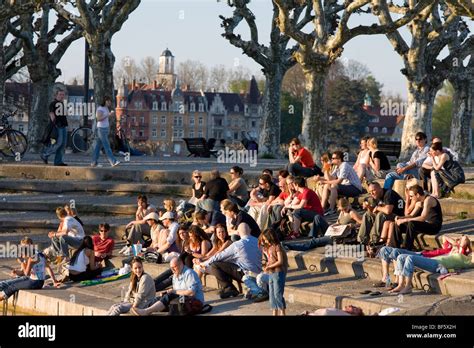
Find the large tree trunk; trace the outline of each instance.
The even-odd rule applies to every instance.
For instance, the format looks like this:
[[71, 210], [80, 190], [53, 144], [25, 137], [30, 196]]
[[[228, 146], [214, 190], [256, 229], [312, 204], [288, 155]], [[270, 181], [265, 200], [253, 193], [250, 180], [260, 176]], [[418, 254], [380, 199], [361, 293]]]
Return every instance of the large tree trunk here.
[[282, 68], [278, 66], [270, 73], [266, 73], [266, 82], [263, 103], [263, 122], [259, 142], [259, 152], [262, 154], [270, 154], [279, 158], [280, 135], [281, 123], [281, 108], [280, 104], [281, 96], [281, 88], [283, 80], [283, 75]]
[[4, 42], [7, 35], [7, 29], [6, 25], [2, 24], [4, 22], [0, 22], [0, 114], [3, 111], [4, 105], [5, 86], [7, 78], [6, 73], [6, 66], [7, 62], [5, 60], [5, 53]]
[[415, 138], [416, 133], [421, 131], [427, 135], [428, 141], [431, 139], [432, 133], [432, 116], [434, 103], [438, 89], [436, 88], [424, 86], [420, 86], [413, 82], [409, 81], [408, 84], [408, 104], [406, 113], [404, 123], [400, 160], [408, 160], [416, 147]]
[[471, 162], [472, 140], [472, 133], [471, 124], [473, 109], [472, 103], [474, 96], [474, 81], [469, 81], [469, 79], [456, 80], [452, 79], [450, 81], [454, 87], [452, 121], [451, 126], [450, 148], [458, 153], [460, 162], [467, 164]]
[[318, 160], [321, 154], [327, 150], [327, 138], [328, 120], [326, 94], [326, 83], [328, 76], [328, 69], [317, 70], [313, 69], [303, 69], [305, 80], [305, 91], [303, 105], [302, 139], [303, 145], [309, 149]]
[[55, 78], [53, 77], [47, 77], [42, 79], [33, 81], [33, 86], [31, 110], [30, 114], [28, 132], [29, 152], [33, 153], [37, 153], [41, 150], [42, 146], [41, 140], [49, 120], [49, 105], [52, 100], [53, 89]]

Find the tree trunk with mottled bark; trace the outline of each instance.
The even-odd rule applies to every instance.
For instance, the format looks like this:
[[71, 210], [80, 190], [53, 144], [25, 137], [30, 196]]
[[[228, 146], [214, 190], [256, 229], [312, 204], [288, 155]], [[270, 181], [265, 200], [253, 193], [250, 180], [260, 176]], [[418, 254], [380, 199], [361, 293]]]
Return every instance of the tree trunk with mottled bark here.
[[420, 131], [425, 133], [428, 139], [431, 139], [432, 133], [432, 116], [435, 98], [439, 88], [427, 86], [420, 86], [410, 80], [408, 83], [408, 101], [406, 113], [404, 120], [402, 143], [400, 158], [400, 160], [408, 160], [412, 154], [416, 147], [415, 138], [415, 134]]
[[472, 130], [471, 125], [473, 109], [474, 87], [474, 81], [466, 78], [462, 79], [449, 79], [454, 88], [453, 107], [451, 129], [450, 148], [458, 153], [460, 162], [468, 165], [471, 161], [472, 145]]
[[327, 137], [328, 121], [326, 93], [326, 82], [328, 78], [328, 69], [307, 69], [303, 68], [305, 79], [305, 91], [303, 103], [302, 142], [313, 154], [317, 159], [327, 148]]
[[49, 105], [53, 98], [53, 88], [56, 77], [47, 77], [32, 82], [32, 91], [31, 108], [28, 129], [29, 152], [34, 153], [39, 153], [43, 146], [41, 142], [43, 135], [49, 121]]
[[265, 154], [270, 154], [277, 157], [279, 153], [280, 141], [281, 119], [281, 108], [280, 104], [281, 96], [281, 88], [283, 80], [284, 72], [281, 67], [276, 67], [274, 71], [265, 75], [266, 79], [265, 89], [263, 101], [263, 123], [260, 135], [259, 144], [259, 152]]

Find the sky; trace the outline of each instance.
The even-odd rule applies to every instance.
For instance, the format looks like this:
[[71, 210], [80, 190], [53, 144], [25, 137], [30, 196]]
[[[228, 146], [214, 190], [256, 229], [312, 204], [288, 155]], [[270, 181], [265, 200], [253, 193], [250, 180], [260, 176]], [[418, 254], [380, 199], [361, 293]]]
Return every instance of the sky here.
[[[254, 75], [260, 75], [260, 66], [251, 59], [241, 53], [241, 50], [233, 46], [221, 36], [222, 32], [220, 14], [230, 18], [232, 11], [225, 0], [142, 0], [141, 5], [132, 13], [120, 32], [115, 35], [112, 44], [117, 64], [125, 57], [132, 57], [138, 62], [146, 56], [152, 56], [158, 59], [164, 49], [169, 48], [176, 59], [175, 66], [188, 59], [200, 61], [209, 67], [222, 64], [230, 68], [238, 64], [248, 68]], [[401, 57], [395, 52], [386, 37], [382, 35], [356, 37], [346, 44], [342, 57], [343, 60], [356, 60], [366, 65], [379, 82], [383, 84], [383, 93], [398, 94], [406, 98], [406, 80], [399, 70], [403, 67]], [[61, 81], [68, 82], [77, 76], [83, 76], [84, 39], [74, 42], [58, 66], [62, 71]], [[249, 6], [257, 18], [257, 25], [259, 29], [259, 39], [262, 44], [268, 44], [271, 25], [272, 5], [270, 0], [252, 0]], [[350, 27], [360, 24], [368, 25], [372, 23], [367, 16], [355, 16], [349, 23]], [[248, 39], [249, 32], [243, 20], [239, 31], [244, 39]], [[406, 37], [406, 30], [402, 34]]]

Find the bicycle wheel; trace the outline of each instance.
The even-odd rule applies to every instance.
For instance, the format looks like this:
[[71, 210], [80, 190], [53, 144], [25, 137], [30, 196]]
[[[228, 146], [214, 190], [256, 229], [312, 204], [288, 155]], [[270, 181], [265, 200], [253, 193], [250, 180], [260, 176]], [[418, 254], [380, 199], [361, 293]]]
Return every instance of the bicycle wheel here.
[[93, 139], [94, 139], [94, 135], [91, 128], [83, 127], [82, 127], [75, 130], [72, 135], [72, 140], [73, 150], [76, 152], [88, 152], [92, 145]]
[[22, 157], [26, 151], [28, 147], [28, 143], [27, 139], [25, 135], [19, 131], [10, 129], [6, 129], [1, 135], [0, 138], [0, 142], [1, 146], [0, 150], [5, 156], [10, 157], [15, 157], [18, 152]]

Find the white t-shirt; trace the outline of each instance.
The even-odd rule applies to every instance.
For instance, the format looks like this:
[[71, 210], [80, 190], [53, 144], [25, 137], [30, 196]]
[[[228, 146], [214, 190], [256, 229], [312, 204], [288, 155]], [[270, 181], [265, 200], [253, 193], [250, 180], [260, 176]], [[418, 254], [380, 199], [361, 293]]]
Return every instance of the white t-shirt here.
[[63, 226], [63, 231], [67, 231], [68, 236], [74, 237], [77, 238], [84, 238], [85, 234], [84, 230], [80, 223], [74, 218], [70, 216], [67, 216], [64, 221]]
[[109, 126], [109, 113], [110, 115], [109, 109], [105, 106], [99, 106], [97, 109], [96, 113], [102, 112], [104, 117], [105, 116], [107, 117], [101, 121], [97, 121], [97, 127], [100, 128], [108, 128]]

